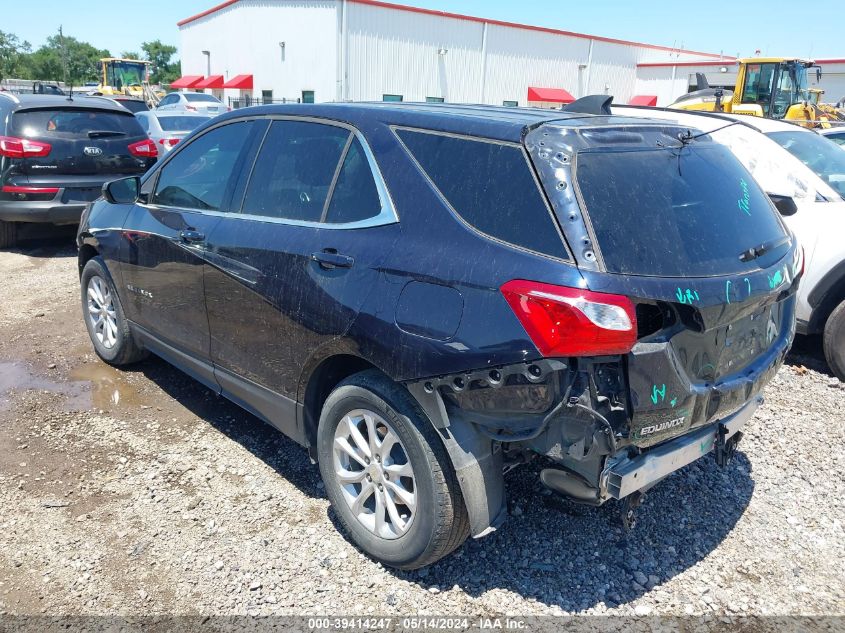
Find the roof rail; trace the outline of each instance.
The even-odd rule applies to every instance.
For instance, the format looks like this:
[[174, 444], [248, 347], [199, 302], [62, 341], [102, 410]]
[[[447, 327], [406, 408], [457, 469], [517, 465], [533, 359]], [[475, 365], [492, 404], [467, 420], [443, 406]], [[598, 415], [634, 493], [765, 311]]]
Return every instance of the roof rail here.
[[606, 115], [611, 115], [610, 106], [613, 100], [613, 96], [603, 95], [590, 95], [582, 97], [562, 107], [561, 110], [567, 112], [571, 112], [583, 114]]

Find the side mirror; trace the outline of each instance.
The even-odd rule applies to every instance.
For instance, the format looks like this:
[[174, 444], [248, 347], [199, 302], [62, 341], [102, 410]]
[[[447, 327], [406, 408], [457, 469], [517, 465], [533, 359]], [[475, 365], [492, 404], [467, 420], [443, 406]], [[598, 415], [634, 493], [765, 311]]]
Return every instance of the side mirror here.
[[798, 210], [797, 205], [792, 197], [768, 193], [769, 197], [779, 212], [783, 216], [791, 216], [796, 214]]
[[106, 201], [113, 204], [130, 204], [134, 203], [138, 200], [140, 188], [140, 177], [128, 177], [105, 183], [102, 188], [102, 194]]

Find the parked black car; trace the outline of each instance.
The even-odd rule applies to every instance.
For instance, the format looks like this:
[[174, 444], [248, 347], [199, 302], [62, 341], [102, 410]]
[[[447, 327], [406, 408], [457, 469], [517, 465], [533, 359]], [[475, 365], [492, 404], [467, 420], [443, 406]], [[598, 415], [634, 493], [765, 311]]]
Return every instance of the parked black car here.
[[413, 104], [328, 104], [248, 108], [220, 116], [199, 128], [144, 177], [112, 182], [83, 219], [78, 236], [83, 315], [96, 351], [106, 362], [123, 366], [152, 351], [306, 446], [320, 468], [329, 498], [349, 536], [367, 553], [391, 566], [414, 568], [434, 562], [459, 546], [469, 534], [480, 537], [499, 525], [507, 514], [503, 472], [538, 455], [546, 464], [540, 479], [555, 491], [588, 504], [637, 499], [640, 491], [711, 451], [725, 464], [793, 339], [795, 292], [803, 264], [801, 252], [767, 198], [727, 149], [692, 131], [665, 122], [510, 108]]
[[157, 152], [155, 144], [151, 143], [133, 114], [109, 99], [75, 96], [71, 98], [57, 95], [18, 95], [0, 91], [0, 248], [12, 246], [16, 243], [17, 222], [37, 222], [59, 224], [77, 224], [86, 204], [99, 197], [103, 183], [116, 178], [144, 173], [156, 160]]

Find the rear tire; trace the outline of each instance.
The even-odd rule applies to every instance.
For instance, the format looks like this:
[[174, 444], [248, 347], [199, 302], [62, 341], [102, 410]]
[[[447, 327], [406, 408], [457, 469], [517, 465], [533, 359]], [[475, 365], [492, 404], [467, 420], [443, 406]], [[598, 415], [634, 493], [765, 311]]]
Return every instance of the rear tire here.
[[[449, 554], [463, 543], [469, 534], [469, 522], [456, 474], [443, 444], [433, 426], [404, 387], [395, 383], [375, 369], [354, 375], [342, 382], [328, 397], [323, 407], [317, 434], [318, 460], [327, 495], [341, 523], [353, 542], [368, 555], [389, 566], [404, 569], [416, 569], [433, 563]], [[345, 443], [351, 450], [338, 448]], [[355, 428], [363, 435], [355, 436]]]
[[845, 381], [845, 300], [835, 308], [829, 317], [825, 325], [823, 336], [823, 348], [824, 354], [830, 368], [833, 372], [841, 381]]
[[4, 221], [0, 220], [0, 248], [10, 248], [17, 245], [17, 223]]
[[81, 276], [81, 301], [84, 321], [96, 353], [106, 363], [117, 366], [131, 364], [144, 358], [149, 354], [139, 346], [134, 338], [124, 312], [116, 289], [101, 257], [97, 256], [87, 261]]

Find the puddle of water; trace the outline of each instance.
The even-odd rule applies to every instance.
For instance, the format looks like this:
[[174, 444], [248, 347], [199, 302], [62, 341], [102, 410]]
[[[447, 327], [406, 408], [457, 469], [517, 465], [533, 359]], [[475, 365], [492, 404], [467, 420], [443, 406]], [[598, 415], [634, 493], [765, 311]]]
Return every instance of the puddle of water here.
[[92, 408], [107, 410], [116, 407], [132, 407], [141, 405], [141, 399], [136, 389], [127, 383], [119, 371], [102, 363], [83, 364], [73, 369], [68, 376], [70, 382], [53, 381], [36, 374], [22, 363], [0, 361], [0, 410], [7, 409], [10, 403], [9, 392], [32, 390], [46, 391], [67, 396], [65, 409], [73, 411], [87, 410]]
[[107, 409], [115, 406], [134, 407], [142, 405], [142, 400], [136, 389], [128, 383], [121, 372], [110, 366], [103, 363], [92, 363], [81, 365], [73, 369], [69, 375], [71, 381], [87, 383], [91, 402], [96, 409]]

